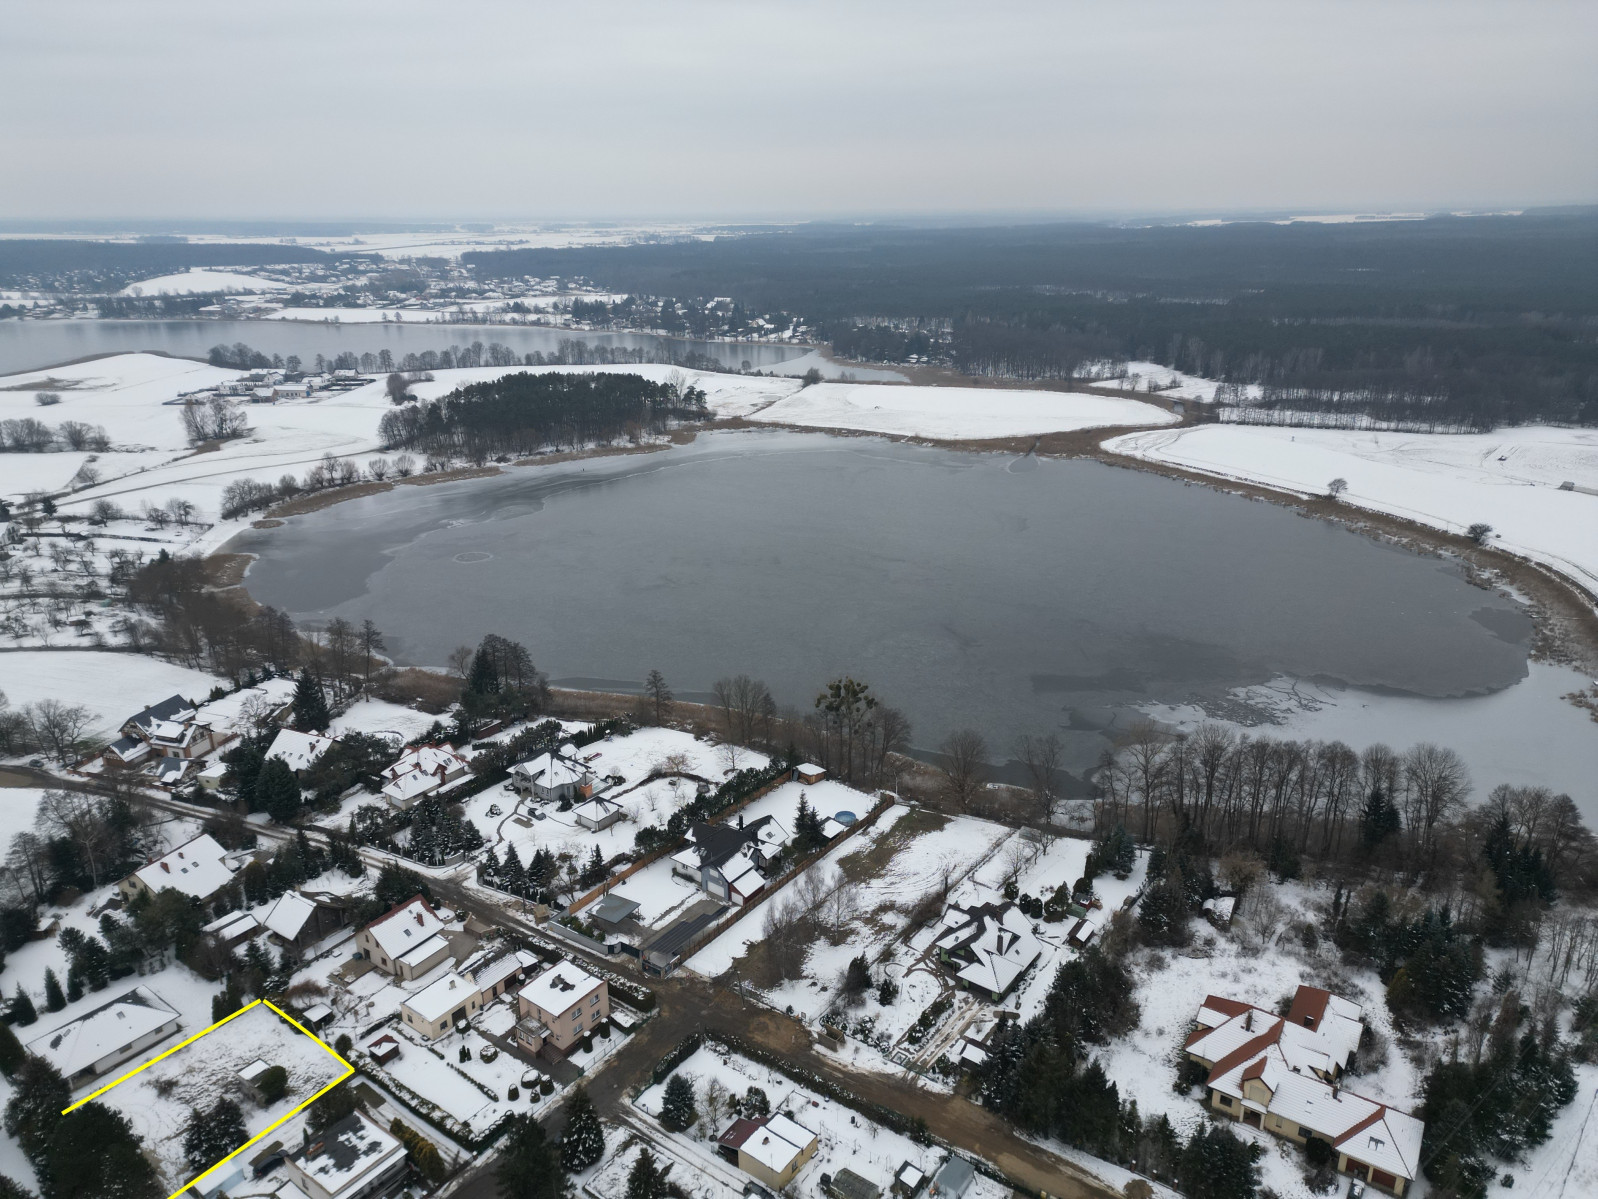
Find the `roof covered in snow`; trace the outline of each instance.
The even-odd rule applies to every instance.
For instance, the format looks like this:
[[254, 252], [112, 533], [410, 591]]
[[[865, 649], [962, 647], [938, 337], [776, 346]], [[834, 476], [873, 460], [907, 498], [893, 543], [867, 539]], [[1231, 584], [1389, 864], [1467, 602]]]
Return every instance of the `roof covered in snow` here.
[[556, 1017], [583, 1001], [605, 984], [572, 962], [561, 962], [542, 973], [519, 992], [519, 997], [544, 1012]]
[[269, 931], [289, 941], [295, 940], [316, 911], [316, 903], [293, 891], [288, 891], [279, 897], [267, 911], [263, 922]]
[[29, 1053], [46, 1059], [65, 1076], [70, 1078], [135, 1041], [177, 1021], [178, 1013], [147, 988], [139, 986], [26, 1044]]
[[301, 732], [290, 729], [282, 729], [277, 734], [264, 756], [268, 759], [278, 759], [283, 761], [293, 770], [298, 771], [308, 769], [335, 743], [335, 739], [314, 733]]
[[330, 1127], [306, 1148], [291, 1155], [293, 1166], [333, 1196], [360, 1193], [365, 1183], [376, 1178], [404, 1157], [405, 1149], [400, 1142], [357, 1111]]
[[442, 1019], [450, 1012], [467, 1004], [469, 1000], [477, 998], [479, 985], [452, 971], [406, 999], [402, 1002], [425, 1023], [432, 1024]]
[[208, 834], [202, 834], [137, 871], [134, 876], [153, 893], [170, 887], [199, 900], [207, 899], [232, 881], [234, 873], [225, 860], [228, 853]]
[[437, 935], [444, 927], [444, 923], [432, 907], [422, 896], [418, 895], [369, 924], [366, 929], [382, 950], [392, 959], [398, 958]]

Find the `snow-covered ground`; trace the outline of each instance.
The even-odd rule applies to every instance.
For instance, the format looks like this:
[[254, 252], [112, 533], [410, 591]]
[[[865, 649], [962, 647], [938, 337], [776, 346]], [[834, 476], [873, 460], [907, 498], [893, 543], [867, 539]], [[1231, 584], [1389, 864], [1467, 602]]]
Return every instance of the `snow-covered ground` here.
[[[1193, 400], [1204, 403], [1212, 403], [1221, 384], [1217, 381], [1189, 374], [1155, 363], [1143, 361], [1128, 361], [1115, 364], [1112, 369], [1115, 373], [1093, 378], [1093, 382], [1098, 385], [1134, 390], [1146, 390], [1158, 392], [1161, 396]], [[1248, 384], [1244, 394], [1256, 398], [1261, 392], [1259, 384]]]
[[869, 384], [825, 382], [811, 386], [750, 416], [757, 421], [823, 428], [834, 428], [938, 439], [976, 439], [1031, 435], [1119, 425], [1168, 425], [1179, 419], [1162, 408], [1132, 400], [1053, 391], [917, 386], [881, 386]]
[[[289, 1025], [263, 1004], [253, 1007], [224, 1026], [110, 1089], [100, 1100], [127, 1117], [173, 1187], [189, 1180], [196, 1172], [184, 1162], [184, 1137], [192, 1109], [207, 1110], [220, 1098], [231, 1097], [240, 1102], [249, 1136], [254, 1136], [348, 1071], [343, 1063], [311, 1038]], [[286, 1069], [290, 1078], [285, 1098], [264, 1108], [244, 1098], [236, 1074], [257, 1059]], [[131, 1070], [145, 1059], [130, 1061], [125, 1069]]]
[[1458, 534], [1479, 521], [1494, 527], [1493, 543], [1553, 567], [1593, 590], [1598, 590], [1598, 495], [1558, 490], [1563, 482], [1598, 490], [1598, 430], [1539, 427], [1508, 428], [1482, 434], [1428, 434], [1229, 425], [1131, 433], [1106, 442], [1106, 449], [1144, 459], [1305, 494], [1324, 494], [1331, 479], [1346, 479], [1345, 503], [1395, 515]]
[[106, 736], [137, 711], [174, 694], [202, 702], [223, 679], [145, 655], [94, 650], [66, 652], [29, 650], [0, 654], [0, 688], [14, 708], [49, 698], [88, 708], [97, 721], [88, 732], [90, 736]]
[[[818, 1138], [819, 1146], [814, 1158], [803, 1166], [785, 1192], [797, 1199], [821, 1199], [820, 1179], [846, 1167], [887, 1192], [900, 1165], [909, 1161], [931, 1177], [947, 1157], [946, 1150], [918, 1145], [909, 1138], [874, 1123], [840, 1103], [805, 1088], [768, 1067], [707, 1044], [688, 1057], [675, 1072], [694, 1082], [699, 1122], [684, 1133], [667, 1133], [657, 1122], [666, 1082], [647, 1087], [638, 1097], [634, 1105], [652, 1118], [648, 1126], [652, 1137], [670, 1144], [673, 1155], [735, 1196], [750, 1179], [718, 1154], [713, 1140], [733, 1121], [729, 1111], [710, 1112], [707, 1097], [712, 1082], [719, 1083], [724, 1094], [741, 1098], [751, 1085], [765, 1090], [773, 1112], [784, 1112]], [[966, 1194], [967, 1199], [1004, 1199], [1009, 1189], [979, 1173]], [[718, 1197], [725, 1192], [713, 1190], [707, 1193]]]
[[154, 277], [136, 282], [123, 289], [122, 295], [180, 295], [223, 292], [229, 293], [260, 292], [286, 290], [287, 284], [253, 275], [231, 271], [200, 268], [192, 268], [185, 272]]

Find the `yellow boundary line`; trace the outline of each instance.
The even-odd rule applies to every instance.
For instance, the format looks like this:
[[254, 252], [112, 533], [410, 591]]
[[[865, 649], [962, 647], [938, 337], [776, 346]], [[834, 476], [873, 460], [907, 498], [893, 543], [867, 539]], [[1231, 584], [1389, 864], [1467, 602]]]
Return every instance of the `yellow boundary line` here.
[[177, 1199], [207, 1176], [264, 1139], [279, 1127], [323, 1095], [346, 1080], [356, 1072], [356, 1068], [312, 1032], [303, 1027], [299, 1022], [268, 1000], [258, 999], [114, 1080], [63, 1110], [64, 1115], [106, 1093], [139, 1073], [218, 1029], [230, 1021], [263, 1004], [301, 1033], [317, 1043], [326, 1052], [345, 1067], [344, 1073], [295, 1107], [254, 1137], [179, 1188], [167, 1199]]

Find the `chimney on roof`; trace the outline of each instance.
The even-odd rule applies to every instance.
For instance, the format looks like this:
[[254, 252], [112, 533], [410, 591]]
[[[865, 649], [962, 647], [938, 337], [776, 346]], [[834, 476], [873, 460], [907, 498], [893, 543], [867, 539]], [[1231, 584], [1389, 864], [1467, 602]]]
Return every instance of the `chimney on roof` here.
[[163, 861], [159, 864], [164, 871], [170, 873], [170, 866], [167, 862]]
[[1245, 1021], [1244, 1025], [1245, 1031], [1252, 1031], [1253, 1023], [1253, 1009], [1251, 1008], [1245, 1013]]

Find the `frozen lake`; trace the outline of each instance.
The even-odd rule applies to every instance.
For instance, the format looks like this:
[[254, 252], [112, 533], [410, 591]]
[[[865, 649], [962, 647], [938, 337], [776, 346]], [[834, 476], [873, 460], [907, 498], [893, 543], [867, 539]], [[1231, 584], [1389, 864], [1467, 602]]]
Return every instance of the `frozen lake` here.
[[[588, 332], [510, 325], [395, 323], [340, 324], [284, 321], [190, 320], [0, 320], [0, 375], [32, 370], [99, 354], [154, 350], [181, 356], [204, 358], [213, 345], [243, 342], [267, 354], [297, 355], [309, 362], [319, 353], [331, 357], [342, 351], [377, 353], [386, 348], [398, 359], [407, 353], [498, 341], [520, 353], [556, 351], [563, 340], [578, 340], [598, 345], [669, 350], [673, 355], [704, 354], [736, 369], [746, 360], [753, 369], [767, 370], [809, 352], [804, 346], [674, 340], [646, 334]], [[857, 372], [863, 379], [873, 372], [863, 370]]]
[[742, 671], [766, 679], [780, 702], [805, 709], [826, 679], [850, 673], [911, 716], [917, 746], [933, 747], [951, 727], [974, 725], [1001, 751], [1021, 732], [1060, 732], [1075, 773], [1095, 765], [1109, 729], [1130, 719], [1136, 706], [1218, 701], [1232, 689], [1288, 676], [1394, 695], [1439, 698], [1489, 694], [1525, 678], [1531, 621], [1515, 603], [1468, 584], [1452, 564], [1398, 550], [1289, 510], [1094, 462], [1022, 459], [775, 431], [709, 434], [669, 453], [515, 470], [498, 478], [405, 489], [342, 504], [233, 543], [260, 556], [247, 578], [252, 595], [304, 619], [374, 618], [402, 662], [441, 665], [451, 648], [495, 631], [525, 642], [552, 679], [630, 686], [658, 667], [680, 694], [707, 691], [717, 677]]

